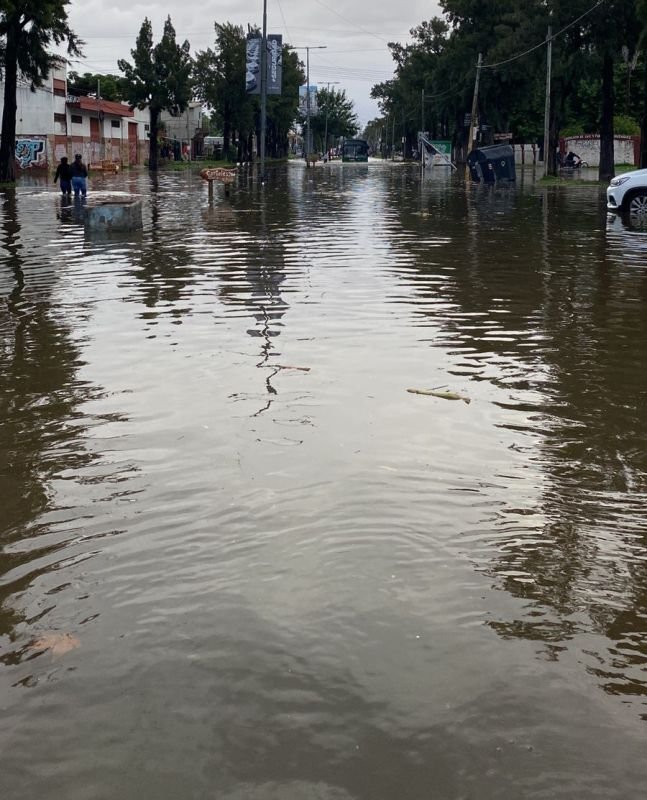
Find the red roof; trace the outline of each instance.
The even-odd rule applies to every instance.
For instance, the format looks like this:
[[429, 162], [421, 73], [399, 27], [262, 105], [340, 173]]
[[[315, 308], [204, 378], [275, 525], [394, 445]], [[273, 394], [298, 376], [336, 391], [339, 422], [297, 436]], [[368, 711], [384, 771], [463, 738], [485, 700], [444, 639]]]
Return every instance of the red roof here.
[[99, 101], [95, 98], [79, 96], [74, 103], [68, 101], [68, 105], [72, 108], [77, 108], [84, 111], [90, 111], [96, 113], [101, 110], [104, 114], [125, 117], [134, 117], [134, 112], [126, 105], [118, 102], [103, 100]]

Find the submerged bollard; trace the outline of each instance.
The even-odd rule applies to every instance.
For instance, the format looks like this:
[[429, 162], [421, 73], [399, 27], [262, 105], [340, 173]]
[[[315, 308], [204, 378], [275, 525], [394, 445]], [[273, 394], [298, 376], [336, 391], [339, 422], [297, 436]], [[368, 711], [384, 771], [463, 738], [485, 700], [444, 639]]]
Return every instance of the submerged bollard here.
[[115, 200], [93, 201], [84, 208], [84, 221], [86, 229], [102, 232], [127, 232], [141, 229], [143, 225], [142, 218], [142, 205], [141, 200], [134, 198], [128, 198], [121, 200]]

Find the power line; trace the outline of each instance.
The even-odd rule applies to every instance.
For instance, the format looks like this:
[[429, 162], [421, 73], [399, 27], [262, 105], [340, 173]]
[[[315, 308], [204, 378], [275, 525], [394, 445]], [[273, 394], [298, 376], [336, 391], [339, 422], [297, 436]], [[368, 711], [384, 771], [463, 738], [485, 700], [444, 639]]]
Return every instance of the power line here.
[[[354, 31], [349, 31], [348, 28], [337, 28], [327, 29], [316, 27], [317, 32], [325, 32], [334, 33], [342, 35], [349, 35], [359, 33], [370, 36], [388, 44], [388, 40], [366, 29], [359, 27], [354, 23], [350, 22], [333, 10], [323, 6], [328, 10], [334, 13], [349, 24], [356, 26]], [[83, 41], [94, 40], [130, 39], [135, 40], [139, 32], [132, 33], [89, 35], [82, 35]], [[179, 38], [191, 36], [213, 36], [213, 30], [205, 31], [204, 29], [199, 31], [177, 31], [175, 35]], [[291, 29], [301, 31], [305, 30], [310, 31], [314, 30], [312, 26], [301, 26], [291, 25]], [[391, 34], [391, 39], [396, 39], [402, 36], [402, 33]], [[284, 25], [287, 33], [287, 26]]]
[[290, 33], [287, 24], [286, 20], [280, 0], [277, 0], [277, 2], [287, 36], [291, 39], [293, 38]]
[[352, 25], [355, 29], [373, 37], [388, 44], [388, 40], [379, 35], [372, 32], [343, 16], [333, 8], [327, 5], [321, 0], [315, 0], [317, 3], [328, 11], [334, 14], [348, 24]]

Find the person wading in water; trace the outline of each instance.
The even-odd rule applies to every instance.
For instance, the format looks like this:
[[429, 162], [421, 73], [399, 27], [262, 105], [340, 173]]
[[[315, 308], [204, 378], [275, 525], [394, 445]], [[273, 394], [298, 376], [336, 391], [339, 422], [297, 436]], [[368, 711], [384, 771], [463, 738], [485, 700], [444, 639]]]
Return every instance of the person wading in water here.
[[54, 179], [54, 184], [60, 179], [60, 190], [63, 195], [70, 195], [72, 188], [71, 179], [72, 181], [72, 169], [68, 162], [67, 157], [62, 157], [58, 166], [57, 167]]
[[75, 198], [78, 198], [80, 194], [85, 197], [87, 193], [87, 177], [88, 173], [87, 168], [83, 162], [81, 154], [76, 154], [74, 162], [71, 166], [72, 184]]

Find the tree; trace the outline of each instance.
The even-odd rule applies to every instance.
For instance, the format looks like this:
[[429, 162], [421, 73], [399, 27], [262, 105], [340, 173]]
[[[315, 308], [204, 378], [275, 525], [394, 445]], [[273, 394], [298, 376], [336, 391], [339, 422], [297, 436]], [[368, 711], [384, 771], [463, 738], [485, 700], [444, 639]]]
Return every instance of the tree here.
[[381, 151], [383, 155], [385, 142], [384, 137], [386, 122], [384, 118], [375, 118], [367, 123], [362, 133], [362, 138], [367, 141], [373, 153]]
[[[196, 57], [195, 84], [196, 97], [214, 111], [215, 118], [222, 129], [224, 151], [227, 156], [234, 134], [238, 137], [238, 160], [244, 160], [251, 155], [252, 135], [255, 131], [260, 144], [260, 105], [258, 95], [247, 94], [245, 77], [246, 67], [246, 38], [242, 26], [215, 22], [214, 26], [216, 34], [214, 48], [199, 52]], [[280, 96], [268, 96], [267, 103], [266, 153], [272, 157], [286, 156], [288, 147], [288, 132], [296, 117], [298, 105], [298, 88], [304, 81], [303, 69], [296, 53], [284, 45], [282, 49], [282, 91]]]
[[326, 132], [329, 138], [351, 137], [355, 136], [359, 129], [358, 120], [353, 108], [353, 101], [347, 98], [344, 90], [340, 91], [321, 89], [317, 92], [317, 113], [310, 118], [313, 140], [321, 142], [321, 151], [326, 150], [327, 144], [324, 140]]
[[[643, 87], [643, 99], [641, 120], [640, 168], [647, 168], [647, 59], [645, 59], [645, 63]], [[640, 26], [640, 47], [644, 50], [647, 39], [647, 0], [637, 0], [636, 7], [636, 11]]]
[[181, 45], [176, 44], [176, 35], [169, 15], [165, 23], [162, 37], [157, 45], [153, 45], [153, 34], [151, 22], [145, 18], [137, 38], [135, 47], [131, 52], [133, 64], [125, 60], [118, 60], [119, 69], [124, 73], [124, 96], [132, 108], [137, 107], [142, 110], [148, 107], [150, 116], [149, 167], [150, 171], [156, 171], [158, 163], [158, 136], [161, 112], [165, 110], [174, 116], [181, 114], [187, 107], [192, 95], [192, 72], [193, 64], [190, 54], [190, 46], [187, 40]]
[[67, 80], [68, 92], [72, 94], [87, 95], [91, 95], [96, 96], [97, 91], [100, 91], [100, 95], [102, 99], [110, 101], [119, 101], [123, 99], [122, 84], [123, 78], [119, 76], [108, 74], [97, 74], [86, 72], [81, 75], [75, 72], [69, 72]]
[[246, 94], [245, 75], [246, 47], [243, 27], [228, 22], [223, 24], [215, 22], [214, 26], [216, 36], [214, 48], [198, 52], [196, 56], [196, 96], [216, 112], [223, 131], [223, 148], [226, 157], [228, 154], [233, 130], [250, 126], [253, 120], [252, 96]]
[[65, 43], [68, 55], [81, 55], [82, 43], [68, 25], [67, 8], [71, 0], [0, 0], [0, 37], [3, 41], [4, 93], [4, 103], [0, 144], [0, 182], [15, 182], [15, 140], [17, 103], [16, 94], [19, 71], [30, 82], [32, 89], [41, 86], [52, 69], [65, 63], [64, 59], [49, 52], [51, 46]]

